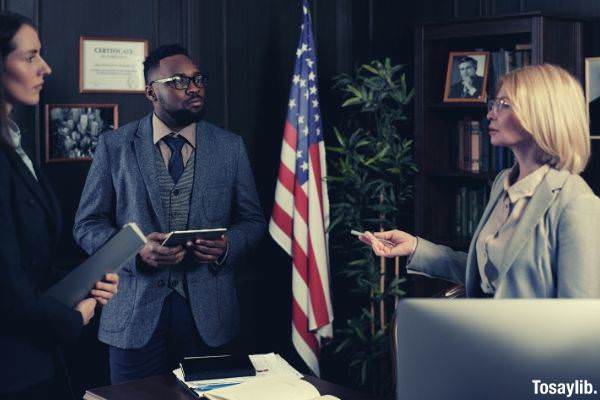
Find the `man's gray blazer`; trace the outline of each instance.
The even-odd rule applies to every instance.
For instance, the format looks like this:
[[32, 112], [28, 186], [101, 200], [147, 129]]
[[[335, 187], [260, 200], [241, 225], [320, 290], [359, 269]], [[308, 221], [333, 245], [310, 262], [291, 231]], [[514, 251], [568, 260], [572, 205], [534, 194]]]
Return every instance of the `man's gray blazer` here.
[[[188, 295], [197, 328], [204, 341], [210, 346], [223, 345], [234, 337], [238, 327], [238, 307], [233, 273], [235, 264], [262, 238], [266, 225], [259, 202], [249, 161], [241, 137], [205, 122], [198, 122], [196, 132], [195, 171], [188, 223], [189, 229], [198, 229], [224, 227], [228, 228], [229, 249], [224, 265], [216, 268], [208, 263], [199, 263], [187, 272]], [[152, 232], [166, 232], [167, 223], [162, 204], [155, 165], [155, 147], [153, 143], [151, 114], [114, 131], [101, 135], [86, 182], [75, 219], [74, 232], [75, 240], [88, 254], [92, 254], [126, 223], [135, 221], [146, 235]], [[157, 324], [164, 300], [171, 290], [168, 286], [168, 269], [137, 265], [133, 259], [121, 272], [118, 292], [102, 311], [99, 333], [100, 340], [113, 346], [126, 349], [140, 348], [148, 342]]]
[[[495, 298], [531, 298], [580, 297], [595, 298], [600, 297], [600, 200], [580, 176], [551, 168], [529, 202], [508, 245], [501, 256], [495, 262], [499, 275]], [[468, 253], [454, 251], [448, 247], [434, 244], [419, 237], [417, 247], [407, 267], [408, 272], [427, 275], [465, 284], [468, 298], [482, 296], [475, 246], [478, 236], [503, 192], [503, 179], [510, 170], [504, 170], [495, 180], [488, 203], [471, 242]]]

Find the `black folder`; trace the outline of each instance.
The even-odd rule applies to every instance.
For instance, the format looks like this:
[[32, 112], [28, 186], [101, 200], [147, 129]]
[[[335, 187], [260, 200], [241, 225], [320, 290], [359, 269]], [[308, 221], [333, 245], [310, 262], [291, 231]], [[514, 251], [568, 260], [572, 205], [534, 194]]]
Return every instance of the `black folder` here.
[[204, 380], [230, 378], [235, 377], [252, 376], [256, 375], [256, 371], [250, 360], [248, 355], [217, 355], [213, 356], [193, 357], [185, 357], [180, 364], [183, 374], [185, 382]]

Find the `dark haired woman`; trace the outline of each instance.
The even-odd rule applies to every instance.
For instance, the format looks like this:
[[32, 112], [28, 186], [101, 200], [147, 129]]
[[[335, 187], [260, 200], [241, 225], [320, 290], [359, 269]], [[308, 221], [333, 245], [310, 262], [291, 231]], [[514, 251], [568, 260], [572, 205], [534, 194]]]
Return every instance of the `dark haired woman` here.
[[93, 316], [97, 303], [105, 304], [117, 290], [118, 276], [109, 273], [104, 281], [98, 281], [89, 298], [83, 300], [72, 309], [43, 294], [58, 278], [57, 272], [51, 268], [51, 261], [60, 233], [61, 216], [57, 202], [48, 182], [22, 149], [20, 129], [9, 117], [14, 105], [36, 105], [46, 76], [52, 71], [40, 54], [41, 46], [37, 32], [30, 20], [17, 14], [0, 12], [0, 219], [2, 226], [0, 230], [0, 313], [2, 320], [0, 331], [0, 399], [51, 399], [68, 397], [68, 390], [60, 393], [56, 383], [58, 346], [76, 338]]

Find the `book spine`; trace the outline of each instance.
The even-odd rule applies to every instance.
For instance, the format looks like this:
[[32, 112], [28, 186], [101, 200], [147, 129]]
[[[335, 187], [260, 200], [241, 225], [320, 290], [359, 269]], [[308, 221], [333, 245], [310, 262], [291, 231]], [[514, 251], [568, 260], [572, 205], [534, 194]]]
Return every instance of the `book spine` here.
[[463, 134], [464, 152], [464, 170], [469, 171], [471, 170], [471, 151], [470, 124], [468, 118], [464, 118], [462, 122], [463, 122], [464, 136]]
[[455, 197], [455, 236], [459, 238], [463, 236], [464, 235], [462, 229], [462, 221], [461, 217], [462, 203], [461, 205], [462, 199], [460, 193], [460, 191], [457, 191]]
[[457, 134], [458, 148], [457, 167], [459, 171], [465, 170], [465, 166], [464, 161], [465, 161], [464, 142], [464, 133], [465, 135], [463, 121], [459, 120], [457, 123]]
[[470, 124], [471, 129], [470, 130], [471, 144], [470, 142], [471, 152], [471, 168], [470, 168], [472, 172], [480, 172], [480, 136], [479, 121], [471, 121]]
[[467, 198], [467, 187], [461, 187], [459, 191], [461, 199], [460, 198], [461, 211], [460, 209], [461, 217], [461, 232], [463, 237], [467, 237], [468, 227], [468, 214], [467, 209], [468, 211]]
[[468, 212], [468, 236], [471, 237], [474, 233], [475, 228], [477, 223], [477, 212], [478, 206], [477, 199], [476, 190], [472, 189], [468, 193], [468, 201], [469, 205]]
[[484, 117], [480, 124], [481, 128], [480, 132], [481, 132], [480, 148], [481, 158], [481, 172], [489, 172], [490, 168], [490, 140], [488, 128], [488, 121]]

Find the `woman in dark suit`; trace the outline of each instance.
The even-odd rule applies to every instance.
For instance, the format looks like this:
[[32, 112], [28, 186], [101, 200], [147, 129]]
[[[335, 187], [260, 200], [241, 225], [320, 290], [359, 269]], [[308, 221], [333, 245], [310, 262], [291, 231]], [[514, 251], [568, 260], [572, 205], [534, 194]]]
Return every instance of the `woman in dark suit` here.
[[38, 35], [31, 21], [17, 14], [0, 13], [0, 254], [0, 313], [2, 320], [0, 331], [0, 398], [13, 399], [51, 399], [68, 397], [69, 389], [57, 387], [58, 346], [71, 341], [78, 337], [84, 325], [88, 324], [98, 303], [105, 304], [117, 290], [118, 276], [110, 274], [96, 284], [89, 297], [83, 300], [72, 309], [45, 295], [44, 291], [59, 279], [58, 273], [51, 268], [51, 262], [60, 234], [62, 217], [54, 194], [47, 180], [39, 169], [35, 167], [20, 145], [20, 129], [9, 117], [14, 105], [37, 105], [44, 80], [52, 71], [40, 55], [41, 46]]

